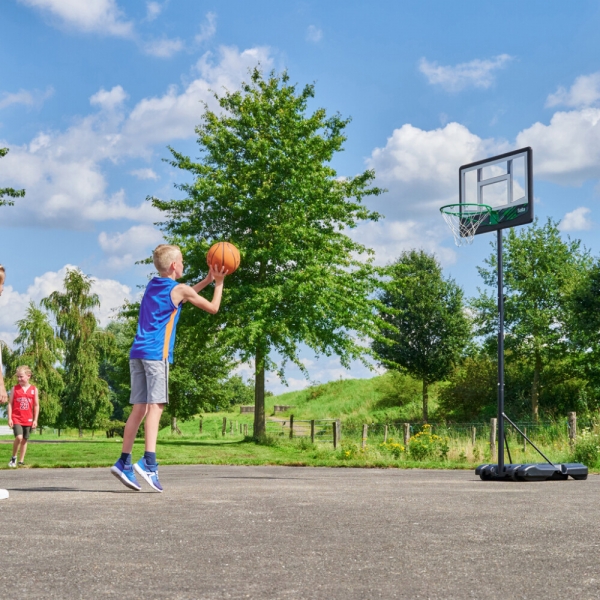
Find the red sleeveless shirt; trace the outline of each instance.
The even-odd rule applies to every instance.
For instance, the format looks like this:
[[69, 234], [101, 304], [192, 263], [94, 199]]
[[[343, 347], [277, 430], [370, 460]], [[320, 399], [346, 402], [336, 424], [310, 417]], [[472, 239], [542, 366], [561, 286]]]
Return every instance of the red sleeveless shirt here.
[[22, 385], [17, 385], [13, 388], [12, 405], [12, 417], [13, 423], [23, 426], [32, 426], [33, 420], [33, 410], [36, 394], [36, 386], [30, 385], [25, 392], [21, 386]]

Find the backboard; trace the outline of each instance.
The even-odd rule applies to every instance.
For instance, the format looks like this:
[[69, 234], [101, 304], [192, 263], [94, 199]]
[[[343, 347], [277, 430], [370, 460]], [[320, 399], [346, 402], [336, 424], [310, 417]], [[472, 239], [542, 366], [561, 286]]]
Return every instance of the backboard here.
[[475, 234], [479, 234], [530, 223], [534, 218], [532, 153], [530, 146], [521, 149], [464, 165], [459, 168], [459, 204], [473, 204], [486, 205], [492, 208], [491, 213], [479, 224]]

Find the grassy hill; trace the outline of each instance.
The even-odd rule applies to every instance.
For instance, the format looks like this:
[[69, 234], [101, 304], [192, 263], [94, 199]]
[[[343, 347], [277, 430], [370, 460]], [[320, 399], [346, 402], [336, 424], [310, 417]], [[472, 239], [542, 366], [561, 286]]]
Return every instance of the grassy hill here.
[[[422, 420], [422, 384], [408, 376], [395, 373], [387, 373], [370, 379], [350, 379], [334, 381], [325, 384], [315, 385], [301, 391], [291, 392], [267, 398], [266, 403], [267, 415], [273, 415], [273, 405], [290, 405], [295, 407], [284, 413], [276, 413], [283, 415], [293, 414], [295, 419], [340, 419], [347, 425], [359, 425], [365, 423], [388, 423], [394, 421], [406, 421], [417, 422]], [[437, 386], [430, 386], [430, 417], [435, 420]]]

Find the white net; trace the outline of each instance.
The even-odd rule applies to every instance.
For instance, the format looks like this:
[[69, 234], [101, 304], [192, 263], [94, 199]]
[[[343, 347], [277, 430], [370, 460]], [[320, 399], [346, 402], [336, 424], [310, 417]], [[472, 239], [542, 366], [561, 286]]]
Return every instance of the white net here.
[[445, 221], [450, 228], [454, 236], [456, 246], [463, 246], [471, 244], [479, 226], [487, 216], [491, 215], [492, 210], [490, 206], [479, 204], [455, 204], [442, 207], [440, 210]]

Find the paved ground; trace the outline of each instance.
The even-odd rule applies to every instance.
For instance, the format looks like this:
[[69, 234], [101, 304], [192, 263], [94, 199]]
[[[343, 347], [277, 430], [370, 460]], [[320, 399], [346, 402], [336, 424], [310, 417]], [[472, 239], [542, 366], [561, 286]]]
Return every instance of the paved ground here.
[[433, 599], [600, 598], [600, 476], [580, 482], [509, 483], [481, 482], [471, 472], [259, 467], [188, 466], [161, 468], [166, 493], [130, 492], [104, 469], [33, 470], [1, 471], [0, 485], [10, 490], [10, 499], [0, 502], [0, 539], [3, 561], [0, 577], [0, 598], [125, 598], [198, 599], [245, 598], [318, 599], [429, 598]]

